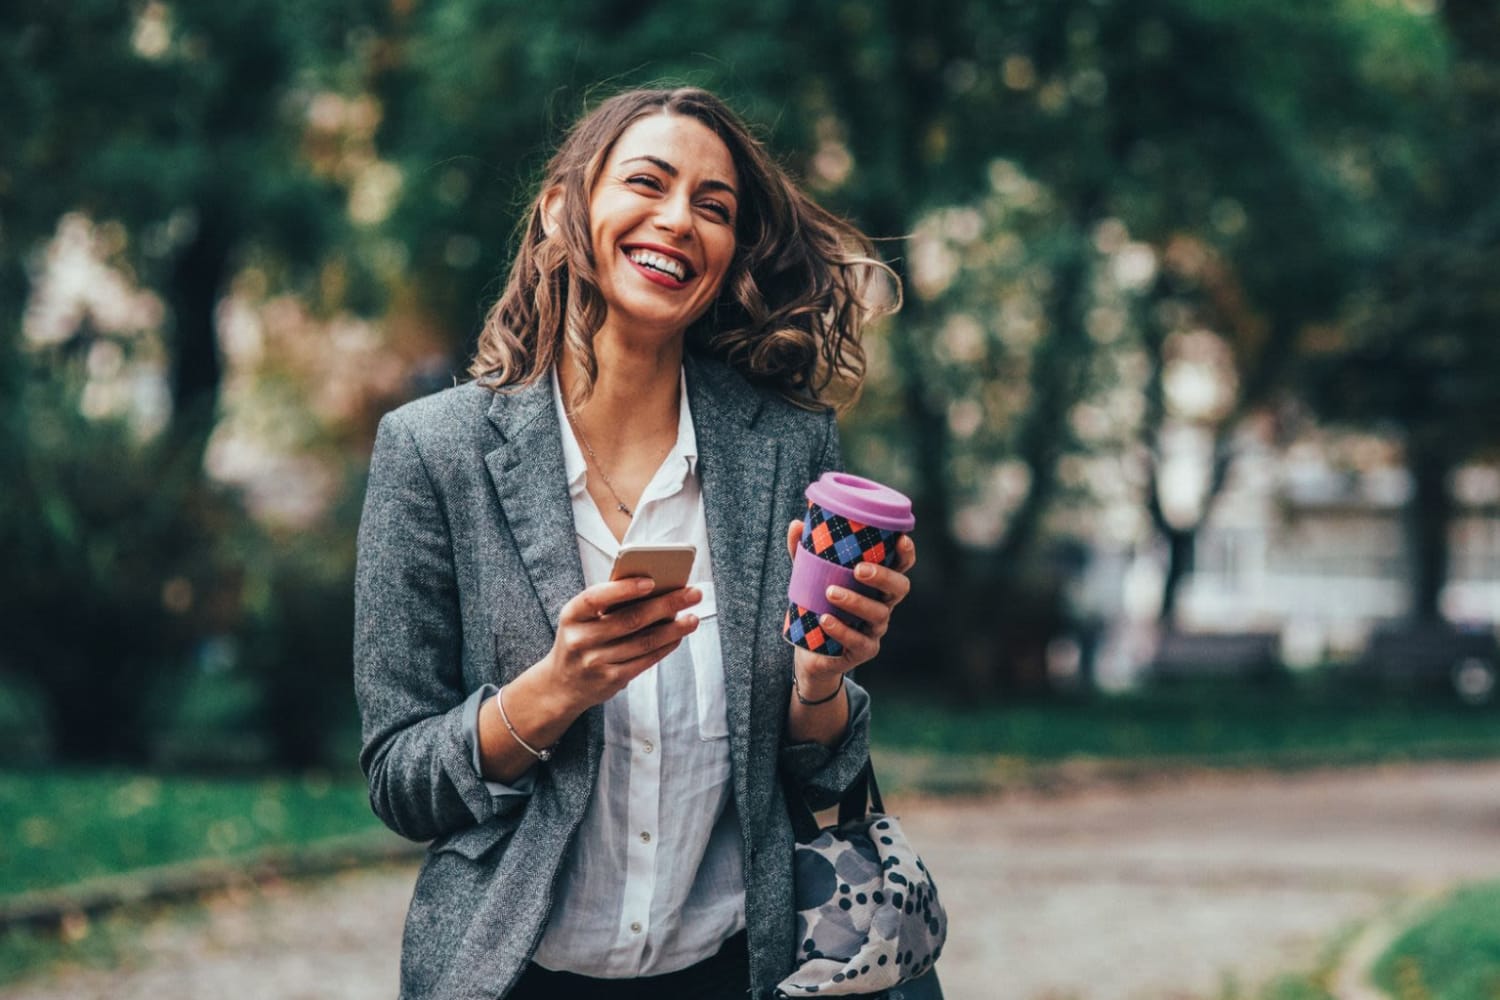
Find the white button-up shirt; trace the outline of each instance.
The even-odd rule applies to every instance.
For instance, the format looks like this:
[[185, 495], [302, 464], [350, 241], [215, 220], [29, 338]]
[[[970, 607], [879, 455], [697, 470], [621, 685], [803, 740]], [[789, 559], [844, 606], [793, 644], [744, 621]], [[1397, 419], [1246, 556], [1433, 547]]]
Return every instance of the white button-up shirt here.
[[[554, 372], [553, 387], [584, 580], [588, 586], [607, 580], [615, 556], [623, 544], [692, 543], [698, 551], [689, 581], [705, 595], [692, 612], [701, 618], [697, 630], [665, 659], [644, 672], [604, 705], [604, 751], [594, 792], [559, 874], [552, 912], [533, 960], [545, 968], [604, 978], [624, 978], [673, 972], [714, 955], [724, 940], [745, 927], [742, 840], [732, 792], [723, 671], [704, 506], [696, 470], [697, 446], [685, 385], [681, 383], [677, 441], [641, 495], [623, 541], [617, 542], [585, 487], [589, 469], [564, 411]], [[491, 792], [507, 795], [530, 791], [530, 779], [508, 786], [490, 782]]]

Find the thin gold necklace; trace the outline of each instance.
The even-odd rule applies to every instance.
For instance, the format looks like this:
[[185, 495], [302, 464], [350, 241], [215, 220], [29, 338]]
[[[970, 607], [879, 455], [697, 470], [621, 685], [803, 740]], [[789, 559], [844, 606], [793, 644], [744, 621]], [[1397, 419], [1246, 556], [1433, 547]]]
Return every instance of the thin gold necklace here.
[[595, 469], [598, 473], [614, 499], [618, 510], [628, 518], [633, 518], [632, 511], [623, 501], [607, 475], [604, 471], [598, 457], [578, 423], [574, 414], [566, 410], [570, 424], [587, 452]]

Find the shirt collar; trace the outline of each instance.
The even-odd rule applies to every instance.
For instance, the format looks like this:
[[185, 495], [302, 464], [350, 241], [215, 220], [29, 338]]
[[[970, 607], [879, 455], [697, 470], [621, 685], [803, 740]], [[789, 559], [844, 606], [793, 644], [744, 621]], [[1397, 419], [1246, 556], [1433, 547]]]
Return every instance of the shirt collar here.
[[[685, 371], [679, 373], [679, 418], [676, 443], [662, 464], [663, 469], [673, 472], [673, 484], [679, 487], [686, 476], [695, 472], [698, 455], [696, 436], [688, 399]], [[584, 492], [588, 468], [586, 460], [564, 404], [560, 385], [555, 366], [549, 370], [557, 419], [562, 431], [564, 467], [570, 494], [575, 497]], [[646, 490], [653, 493], [654, 481]]]

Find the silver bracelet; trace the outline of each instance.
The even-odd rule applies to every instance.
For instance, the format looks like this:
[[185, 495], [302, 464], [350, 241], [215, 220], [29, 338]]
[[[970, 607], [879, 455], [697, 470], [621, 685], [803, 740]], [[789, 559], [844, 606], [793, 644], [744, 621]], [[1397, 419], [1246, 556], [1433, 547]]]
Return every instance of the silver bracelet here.
[[538, 760], [542, 762], [547, 762], [551, 760], [553, 755], [553, 748], [549, 747], [538, 750], [521, 737], [509, 719], [503, 703], [503, 697], [504, 685], [497, 690], [495, 700], [502, 721], [515, 741]]

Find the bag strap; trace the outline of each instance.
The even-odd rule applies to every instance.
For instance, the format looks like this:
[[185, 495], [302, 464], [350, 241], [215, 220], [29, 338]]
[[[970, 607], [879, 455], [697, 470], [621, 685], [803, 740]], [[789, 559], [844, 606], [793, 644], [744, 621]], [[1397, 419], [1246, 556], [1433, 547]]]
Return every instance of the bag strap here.
[[[884, 808], [871, 761], [867, 760], [865, 765], [839, 799], [838, 823], [842, 825], [866, 818], [872, 806], [875, 812], [884, 813]], [[809, 843], [819, 835], [819, 829], [815, 814], [807, 805], [798, 782], [783, 768], [779, 773], [795, 838], [799, 843]]]

